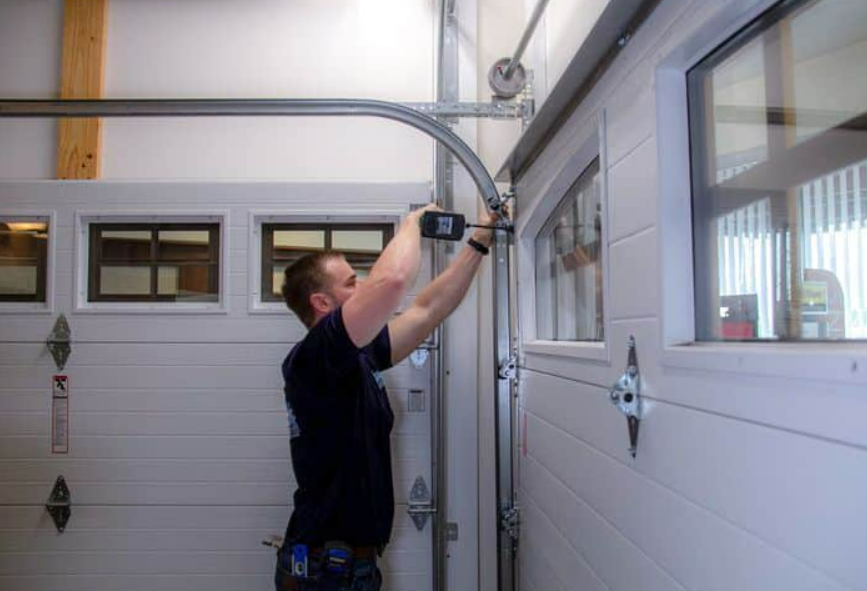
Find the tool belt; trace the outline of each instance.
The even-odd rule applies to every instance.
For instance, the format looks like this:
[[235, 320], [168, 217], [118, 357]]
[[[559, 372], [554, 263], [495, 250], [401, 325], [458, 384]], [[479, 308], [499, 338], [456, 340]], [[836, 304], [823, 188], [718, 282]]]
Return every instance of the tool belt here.
[[[377, 557], [381, 554], [381, 548], [371, 546], [353, 547], [334, 540], [320, 547], [307, 547], [303, 545], [298, 545], [281, 549], [280, 554], [289, 559], [286, 565], [283, 559], [278, 558], [277, 574], [278, 588], [282, 591], [298, 591], [301, 581], [316, 581], [323, 577], [348, 581], [352, 577], [354, 563], [358, 560], [369, 560], [375, 562]], [[303, 569], [298, 568], [298, 557], [304, 555]]]

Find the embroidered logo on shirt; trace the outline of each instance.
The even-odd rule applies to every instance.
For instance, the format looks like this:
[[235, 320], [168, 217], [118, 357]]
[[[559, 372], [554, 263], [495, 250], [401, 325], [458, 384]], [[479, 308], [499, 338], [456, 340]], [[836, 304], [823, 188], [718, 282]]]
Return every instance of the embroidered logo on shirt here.
[[379, 388], [382, 389], [384, 388], [384, 379], [381, 372], [375, 371], [371, 372]]
[[302, 434], [296, 418], [289, 402], [287, 400], [286, 405], [288, 416], [288, 424], [290, 436], [290, 440], [298, 437]]

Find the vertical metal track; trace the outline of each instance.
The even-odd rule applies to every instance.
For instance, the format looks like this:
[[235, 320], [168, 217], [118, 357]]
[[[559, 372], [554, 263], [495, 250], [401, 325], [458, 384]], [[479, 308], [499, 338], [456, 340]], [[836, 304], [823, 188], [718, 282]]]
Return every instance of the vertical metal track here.
[[[448, 340], [446, 322], [438, 327], [437, 341], [439, 345], [436, 368], [438, 387], [435, 407], [432, 411], [432, 470], [434, 505], [437, 511], [432, 520], [433, 557], [433, 591], [445, 591], [447, 586], [447, 524], [448, 520], [446, 451], [447, 447], [446, 367], [442, 347]], [[440, 0], [437, 47], [436, 84], [436, 103], [457, 102], [459, 98], [458, 75], [457, 34], [453, 3], [446, 0]], [[448, 150], [438, 143], [435, 150], [435, 189], [436, 203], [448, 211], [454, 208], [454, 163]], [[443, 271], [448, 261], [448, 243], [438, 241], [433, 244], [435, 276]]]
[[507, 518], [515, 507], [513, 468], [513, 455], [514, 413], [512, 389], [513, 380], [502, 370], [508, 366], [511, 355], [511, 325], [509, 275], [510, 266], [509, 235], [505, 232], [496, 232], [493, 252], [493, 259], [494, 331], [495, 405], [497, 505], [498, 536], [497, 540], [498, 574], [498, 591], [514, 591], [515, 585], [517, 540], [513, 535], [514, 530], [507, 525]]

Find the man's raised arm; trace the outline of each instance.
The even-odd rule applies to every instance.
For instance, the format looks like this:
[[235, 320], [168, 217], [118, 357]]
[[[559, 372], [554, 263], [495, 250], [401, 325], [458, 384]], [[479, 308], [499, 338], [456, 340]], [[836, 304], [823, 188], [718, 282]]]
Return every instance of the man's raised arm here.
[[369, 344], [384, 327], [416, 280], [420, 264], [420, 236], [419, 219], [423, 212], [437, 208], [431, 205], [412, 212], [403, 221], [397, 233], [384, 250], [373, 267], [367, 279], [360, 283], [354, 294], [344, 303], [342, 312], [344, 325], [350, 338], [359, 349]]
[[[397, 364], [406, 357], [447, 317], [451, 314], [464, 298], [481, 263], [483, 255], [473, 247], [466, 245], [446, 269], [420, 293], [409, 309], [388, 323], [391, 343], [392, 363]], [[490, 246], [492, 239], [492, 230], [479, 228], [472, 237], [475, 241], [486, 247]], [[493, 215], [489, 214], [481, 219], [481, 225], [493, 225], [497, 218]]]

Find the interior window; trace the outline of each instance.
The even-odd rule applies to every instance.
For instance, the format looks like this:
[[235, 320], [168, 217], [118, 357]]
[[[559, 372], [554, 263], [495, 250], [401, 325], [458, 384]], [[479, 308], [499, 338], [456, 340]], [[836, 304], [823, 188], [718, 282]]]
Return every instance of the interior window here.
[[49, 224], [47, 220], [33, 219], [17, 219], [4, 221], [0, 220], [0, 302], [46, 302], [46, 296]]
[[834, 340], [867, 338], [867, 76], [867, 3], [847, 0], [804, 0], [782, 2], [688, 73], [692, 161], [696, 310], [696, 331], [698, 340]]
[[90, 224], [89, 277], [89, 302], [217, 302], [219, 297], [220, 255], [219, 223], [198, 224], [169, 223], [155, 224], [99, 224]]
[[282, 301], [281, 291], [286, 268], [306, 254], [328, 250], [334, 250], [342, 252], [349, 263], [356, 271], [358, 278], [366, 277], [379, 255], [393, 235], [393, 226], [386, 224], [278, 224], [262, 224], [262, 281], [261, 292], [263, 301]]
[[572, 185], [561, 202], [546, 222], [535, 241], [536, 275], [536, 339], [566, 341], [600, 341], [604, 339], [602, 284], [602, 223], [599, 175], [599, 161], [597, 157]]

